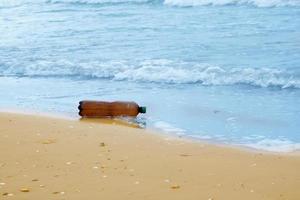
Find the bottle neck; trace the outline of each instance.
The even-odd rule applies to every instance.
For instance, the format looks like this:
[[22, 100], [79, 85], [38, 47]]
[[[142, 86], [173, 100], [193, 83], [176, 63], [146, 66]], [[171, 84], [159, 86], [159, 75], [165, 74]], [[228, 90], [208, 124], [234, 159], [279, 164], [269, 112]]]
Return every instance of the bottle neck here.
[[144, 107], [142, 106], [138, 108], [138, 112], [141, 113], [146, 113], [146, 107]]

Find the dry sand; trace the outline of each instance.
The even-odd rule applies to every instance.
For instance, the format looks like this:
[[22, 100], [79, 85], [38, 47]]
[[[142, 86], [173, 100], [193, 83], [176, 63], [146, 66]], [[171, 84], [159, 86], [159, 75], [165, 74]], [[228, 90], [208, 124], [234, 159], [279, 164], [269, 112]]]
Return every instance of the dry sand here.
[[125, 199], [186, 200], [238, 200], [281, 199], [300, 200], [300, 155], [269, 154], [260, 152], [253, 152], [226, 147], [220, 147], [208, 144], [194, 142], [151, 133], [145, 130], [117, 125], [102, 124], [94, 122], [86, 122], [16, 114], [0, 113], [0, 199], [28, 199], [32, 200], [49, 199]]

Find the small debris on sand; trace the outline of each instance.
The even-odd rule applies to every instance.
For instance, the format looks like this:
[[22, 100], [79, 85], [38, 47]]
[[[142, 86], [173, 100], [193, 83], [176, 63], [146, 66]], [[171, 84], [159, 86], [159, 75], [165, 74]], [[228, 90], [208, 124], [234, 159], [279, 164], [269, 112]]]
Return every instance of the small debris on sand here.
[[51, 194], [60, 194], [60, 192], [56, 191]]
[[103, 142], [102, 142], [98, 145], [101, 147], [105, 147], [107, 145]]
[[191, 156], [193, 155], [187, 154], [180, 154], [180, 156], [185, 157]]
[[59, 194], [64, 195], [66, 193], [62, 191], [63, 192], [56, 191], [51, 194]]
[[44, 139], [46, 140], [41, 140], [40, 143], [45, 144], [52, 144], [57, 142], [57, 140], [55, 139]]
[[13, 194], [12, 193], [8, 193], [6, 192], [1, 195], [6, 196], [13, 196]]
[[20, 191], [23, 192], [30, 192], [30, 189], [26, 188], [21, 188]]
[[181, 187], [178, 185], [175, 185], [171, 186], [171, 189], [179, 189]]

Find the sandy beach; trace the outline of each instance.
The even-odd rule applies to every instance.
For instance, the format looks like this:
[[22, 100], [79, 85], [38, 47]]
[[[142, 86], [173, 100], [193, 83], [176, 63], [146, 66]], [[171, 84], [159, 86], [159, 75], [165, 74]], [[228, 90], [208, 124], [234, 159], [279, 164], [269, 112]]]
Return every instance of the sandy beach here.
[[257, 152], [228, 147], [220, 147], [209, 144], [181, 139], [160, 134], [155, 134], [147, 130], [115, 124], [107, 124], [90, 121], [71, 120], [22, 114], [0, 113], [0, 199], [104, 199], [149, 199], [220, 200], [247, 199], [251, 200], [268, 199], [272, 200], [279, 199], [298, 200], [300, 196], [300, 154], [273, 154], [262, 152]]

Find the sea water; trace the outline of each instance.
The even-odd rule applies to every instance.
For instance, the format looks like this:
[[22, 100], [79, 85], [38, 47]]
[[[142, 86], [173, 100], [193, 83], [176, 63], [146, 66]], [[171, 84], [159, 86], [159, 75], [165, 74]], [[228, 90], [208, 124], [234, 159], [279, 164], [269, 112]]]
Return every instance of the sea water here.
[[147, 114], [139, 117], [138, 121], [146, 127], [158, 129], [167, 133], [225, 144], [238, 145], [272, 151], [291, 151], [300, 149], [300, 0], [294, 0], [0, 0], [0, 108], [28, 110], [53, 113], [62, 113], [67, 116], [77, 117], [77, 106], [79, 101], [84, 99], [105, 100], [132, 100], [147, 107]]

